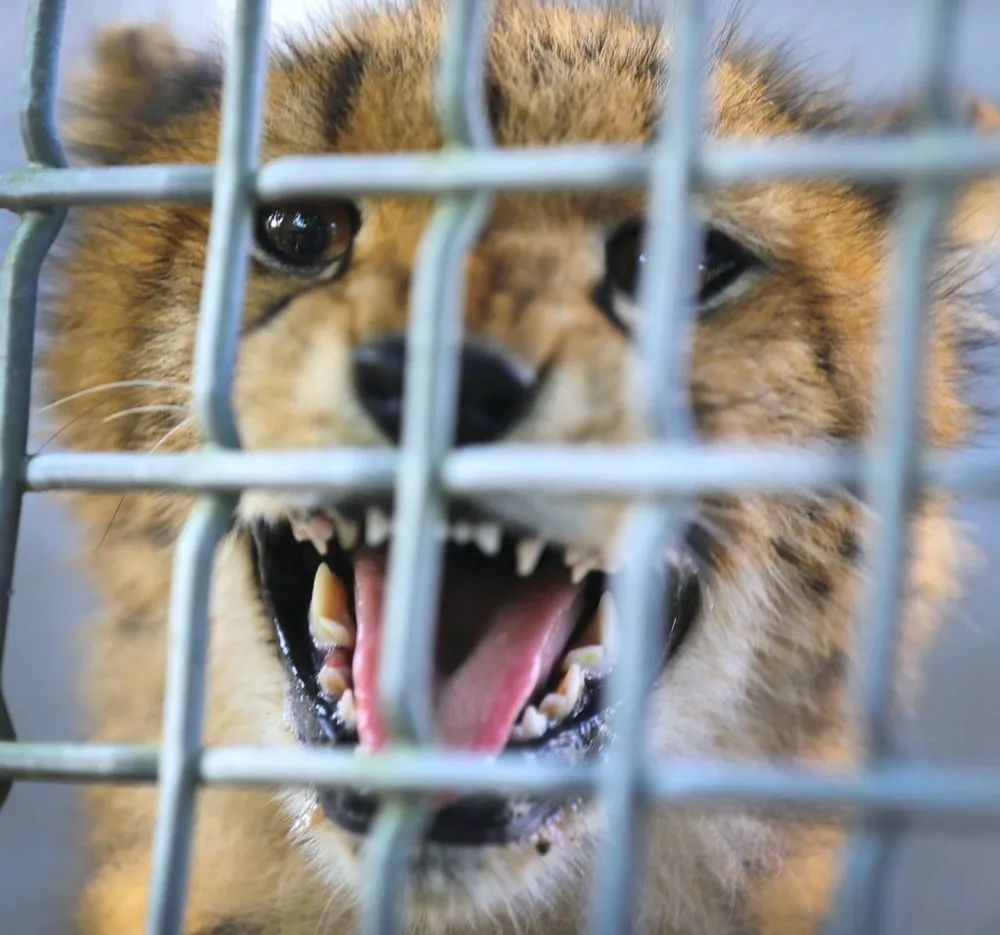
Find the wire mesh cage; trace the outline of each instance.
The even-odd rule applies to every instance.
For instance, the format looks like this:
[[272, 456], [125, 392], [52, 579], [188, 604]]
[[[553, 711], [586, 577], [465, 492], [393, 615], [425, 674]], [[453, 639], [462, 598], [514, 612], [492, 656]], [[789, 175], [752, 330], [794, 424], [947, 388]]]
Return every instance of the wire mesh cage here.
[[[180, 932], [189, 868], [195, 797], [199, 785], [361, 785], [379, 792], [383, 800], [370, 844], [362, 928], [371, 935], [398, 930], [407, 853], [425, 825], [429, 794], [441, 790], [545, 792], [568, 790], [601, 796], [614, 833], [601, 857], [591, 916], [595, 933], [627, 931], [631, 885], [642, 857], [642, 809], [654, 799], [681, 807], [763, 806], [845, 817], [858, 823], [840, 917], [844, 932], [877, 931], [885, 872], [902, 821], [983, 823], [1000, 817], [1000, 776], [909, 766], [897, 757], [888, 715], [908, 506], [923, 485], [995, 496], [1000, 489], [1000, 461], [988, 451], [927, 454], [920, 446], [918, 398], [928, 255], [956, 185], [968, 176], [1000, 170], [1000, 138], [968, 134], [949, 124], [951, 45], [960, 4], [946, 0], [922, 0], [916, 66], [918, 126], [904, 138], [743, 145], [702, 139], [702, 76], [708, 25], [701, 0], [678, 1], [669, 24], [674, 37], [665, 124], [654, 145], [493, 150], [480, 85], [489, 9], [482, 1], [449, 0], [438, 90], [447, 151], [437, 154], [294, 156], [259, 165], [258, 149], [268, 16], [267, 0], [239, 2], [224, 82], [218, 165], [68, 169], [53, 117], [53, 88], [64, 0], [33, 0], [28, 21], [21, 114], [28, 167], [0, 176], [0, 205], [22, 215], [0, 279], [3, 364], [0, 423], [0, 636], [6, 623], [22, 495], [27, 491], [160, 489], [198, 493], [199, 501], [178, 544], [174, 569], [163, 741], [160, 747], [18, 743], [0, 696], [0, 791], [19, 778], [63, 782], [155, 782], [160, 790], [151, 879], [149, 935]], [[707, 492], [824, 490], [843, 486], [860, 489], [878, 525], [869, 560], [872, 583], [856, 685], [869, 755], [865, 770], [847, 775], [780, 767], [694, 763], [648, 764], [642, 756], [645, 670], [662, 597], [641, 557], [676, 534], [683, 502]], [[867, 449], [745, 448], [710, 446], [696, 440], [685, 404], [686, 344], [681, 338], [693, 260], [692, 196], [702, 187], [760, 179], [823, 177], [906, 182], [896, 255], [898, 295], [887, 319], [877, 434]], [[610, 687], [622, 728], [606, 763], [569, 768], [424, 749], [430, 719], [428, 672], [405, 662], [430, 657], [440, 540], [435, 534], [450, 496], [489, 491], [540, 491], [552, 496], [601, 492], [633, 499], [629, 552], [616, 594], [623, 624], [621, 654]], [[678, 311], [652, 317], [642, 343], [650, 381], [646, 409], [656, 438], [639, 451], [536, 449], [529, 460], [508, 449], [461, 451], [451, 446], [451, 412], [437, 403], [454, 395], [463, 257], [477, 238], [496, 192], [620, 188], [648, 186], [650, 205], [646, 273], [640, 283], [640, 306]], [[396, 493], [396, 535], [388, 582], [381, 690], [393, 745], [376, 756], [361, 758], [331, 750], [207, 748], [202, 743], [211, 560], [242, 490], [256, 487], [307, 490], [322, 487]], [[326, 194], [432, 194], [439, 205], [422, 243], [412, 291], [409, 331], [410, 367], [400, 450], [241, 452], [230, 396], [253, 208], [258, 201]], [[207, 441], [203, 450], [181, 454], [77, 453], [26, 455], [38, 273], [70, 205], [156, 202], [166, 200], [213, 204], [192, 387], [196, 417]]]

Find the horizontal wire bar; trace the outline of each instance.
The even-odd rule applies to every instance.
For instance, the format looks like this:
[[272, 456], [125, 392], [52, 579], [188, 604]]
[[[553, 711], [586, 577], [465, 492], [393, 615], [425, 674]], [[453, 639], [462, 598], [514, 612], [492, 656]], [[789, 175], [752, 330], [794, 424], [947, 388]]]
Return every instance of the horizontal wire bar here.
[[[798, 767], [762, 766], [749, 763], [689, 762], [645, 764], [642, 780], [650, 795], [664, 802], [685, 807], [777, 807], [808, 811], [856, 811], [906, 813], [908, 818], [924, 822], [985, 821], [1000, 823], [1000, 772], [976, 769], [944, 768], [921, 764], [889, 765], [854, 775]], [[380, 791], [425, 793], [449, 789], [471, 794], [490, 792], [544, 794], [557, 793], [588, 794], [595, 789], [600, 772], [593, 765], [570, 766], [522, 761], [512, 755], [491, 759], [456, 752], [395, 749], [361, 757], [352, 751], [296, 748], [212, 747], [200, 751], [197, 773], [200, 783], [211, 786], [271, 787], [280, 786], [356, 786]], [[119, 783], [155, 782], [158, 769], [157, 749], [146, 746], [0, 742], [0, 776], [22, 781]]]
[[[405, 152], [389, 154], [287, 156], [263, 165], [257, 175], [256, 194], [263, 201], [332, 194], [440, 194], [461, 192], [631, 188], [647, 184], [652, 165], [651, 151], [635, 146], [556, 146], [543, 148], [505, 148], [496, 153], [442, 152]], [[706, 143], [694, 173], [699, 184], [725, 184], [769, 178], [837, 177], [871, 182], [923, 178], [957, 179], [1000, 171], [1000, 136], [950, 131], [915, 134], [909, 137], [811, 141], [777, 139], [756, 144], [721, 142]], [[18, 211], [45, 206], [158, 202], [211, 202], [214, 166], [206, 165], [160, 165], [56, 169], [25, 167], [0, 173], [0, 207]]]
[[[860, 474], [860, 452], [847, 448], [834, 453], [806, 448], [715, 446], [673, 444], [577, 449], [564, 446], [484, 446], [450, 453], [442, 464], [442, 485], [452, 495], [494, 492], [529, 492], [572, 497], [588, 494], [626, 497], [760, 491], [854, 488]], [[29, 458], [25, 470], [26, 486], [31, 491], [76, 489], [106, 491], [141, 489], [232, 491], [248, 488], [300, 491], [381, 492], [392, 490], [397, 459], [394, 449], [332, 449], [328, 451], [202, 452], [157, 455], [111, 452], [43, 454]], [[916, 475], [923, 485], [987, 497], [1000, 497], [1000, 452], [974, 448], [923, 456]]]

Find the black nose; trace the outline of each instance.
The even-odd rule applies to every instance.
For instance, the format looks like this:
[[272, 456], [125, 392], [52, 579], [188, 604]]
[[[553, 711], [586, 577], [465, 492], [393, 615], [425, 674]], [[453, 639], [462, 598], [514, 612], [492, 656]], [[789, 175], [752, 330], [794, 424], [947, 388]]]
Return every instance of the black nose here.
[[[460, 388], [455, 443], [461, 445], [488, 443], [496, 440], [509, 430], [529, 405], [535, 386], [535, 376], [524, 366], [481, 344], [465, 343], [460, 354]], [[354, 355], [354, 384], [362, 405], [383, 433], [394, 442], [399, 442], [401, 426], [405, 369], [405, 337], [393, 336], [356, 348]]]

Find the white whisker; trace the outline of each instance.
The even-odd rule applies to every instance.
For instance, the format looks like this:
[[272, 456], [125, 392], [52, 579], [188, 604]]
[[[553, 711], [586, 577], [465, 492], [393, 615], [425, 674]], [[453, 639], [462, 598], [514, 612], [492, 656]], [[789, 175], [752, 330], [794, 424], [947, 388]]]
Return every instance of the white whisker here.
[[107, 390], [134, 387], [170, 388], [190, 392], [190, 385], [182, 383], [168, 381], [146, 380], [129, 380], [105, 383], [75, 392], [40, 408], [38, 412], [45, 412], [59, 406], [76, 399]]
[[151, 404], [153, 405], [138, 406], [119, 411], [103, 418], [101, 423], [106, 423], [133, 414], [155, 412], [188, 412], [188, 406], [173, 404]]

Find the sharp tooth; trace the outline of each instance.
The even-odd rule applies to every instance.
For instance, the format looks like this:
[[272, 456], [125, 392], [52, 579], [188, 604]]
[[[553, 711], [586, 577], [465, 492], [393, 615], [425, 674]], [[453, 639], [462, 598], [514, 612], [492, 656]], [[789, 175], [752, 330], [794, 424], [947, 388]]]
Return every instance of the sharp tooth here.
[[571, 581], [575, 584], [579, 583], [592, 571], [598, 567], [598, 563], [592, 559], [585, 559], [572, 565], [571, 570]]
[[338, 514], [334, 518], [335, 534], [342, 549], [346, 551], [352, 549], [356, 544], [358, 540], [358, 525], [342, 516]]
[[328, 695], [334, 698], [341, 698], [346, 690], [351, 687], [351, 670], [348, 655], [342, 648], [329, 651], [317, 676], [317, 681], [321, 690]]
[[347, 728], [356, 728], [356, 709], [353, 689], [347, 688], [341, 696], [337, 704], [336, 713]]
[[532, 574], [537, 566], [545, 546], [544, 542], [539, 538], [527, 538], [520, 541], [516, 548], [516, 562], [518, 576], [526, 577]]
[[520, 719], [513, 729], [511, 735], [514, 740], [525, 741], [538, 738], [544, 735], [548, 727], [548, 720], [534, 705], [528, 705], [523, 711]]
[[604, 668], [605, 653], [603, 647], [599, 645], [584, 645], [571, 650], [564, 656], [561, 665], [561, 671], [566, 672], [575, 664], [584, 672], [601, 672]]
[[471, 524], [460, 521], [458, 521], [449, 528], [450, 537], [458, 544], [464, 545], [469, 543], [472, 539], [473, 535], [473, 528]]
[[326, 555], [328, 548], [327, 544], [335, 531], [334, 523], [330, 518], [321, 514], [317, 514], [304, 519], [296, 518], [291, 520], [291, 526], [293, 535], [297, 541], [310, 541], [320, 555]]
[[391, 519], [378, 508], [369, 508], [366, 515], [366, 529], [365, 534], [367, 546], [379, 546], [388, 539], [391, 532]]
[[493, 523], [482, 523], [476, 529], [474, 534], [476, 543], [482, 552], [491, 556], [496, 555], [499, 551], [502, 538], [502, 531], [500, 525]]
[[316, 571], [309, 611], [309, 627], [312, 638], [317, 647], [326, 650], [334, 647], [353, 648], [355, 641], [355, 633], [348, 614], [346, 593], [343, 586], [326, 565], [321, 563]]
[[546, 695], [539, 705], [539, 709], [551, 722], [556, 723], [570, 715], [576, 707], [581, 697], [584, 680], [582, 671], [579, 665], [571, 665], [561, 681], [556, 692]]
[[325, 666], [320, 671], [317, 678], [320, 689], [325, 693], [335, 698], [340, 698], [349, 685], [348, 680], [342, 670]]

